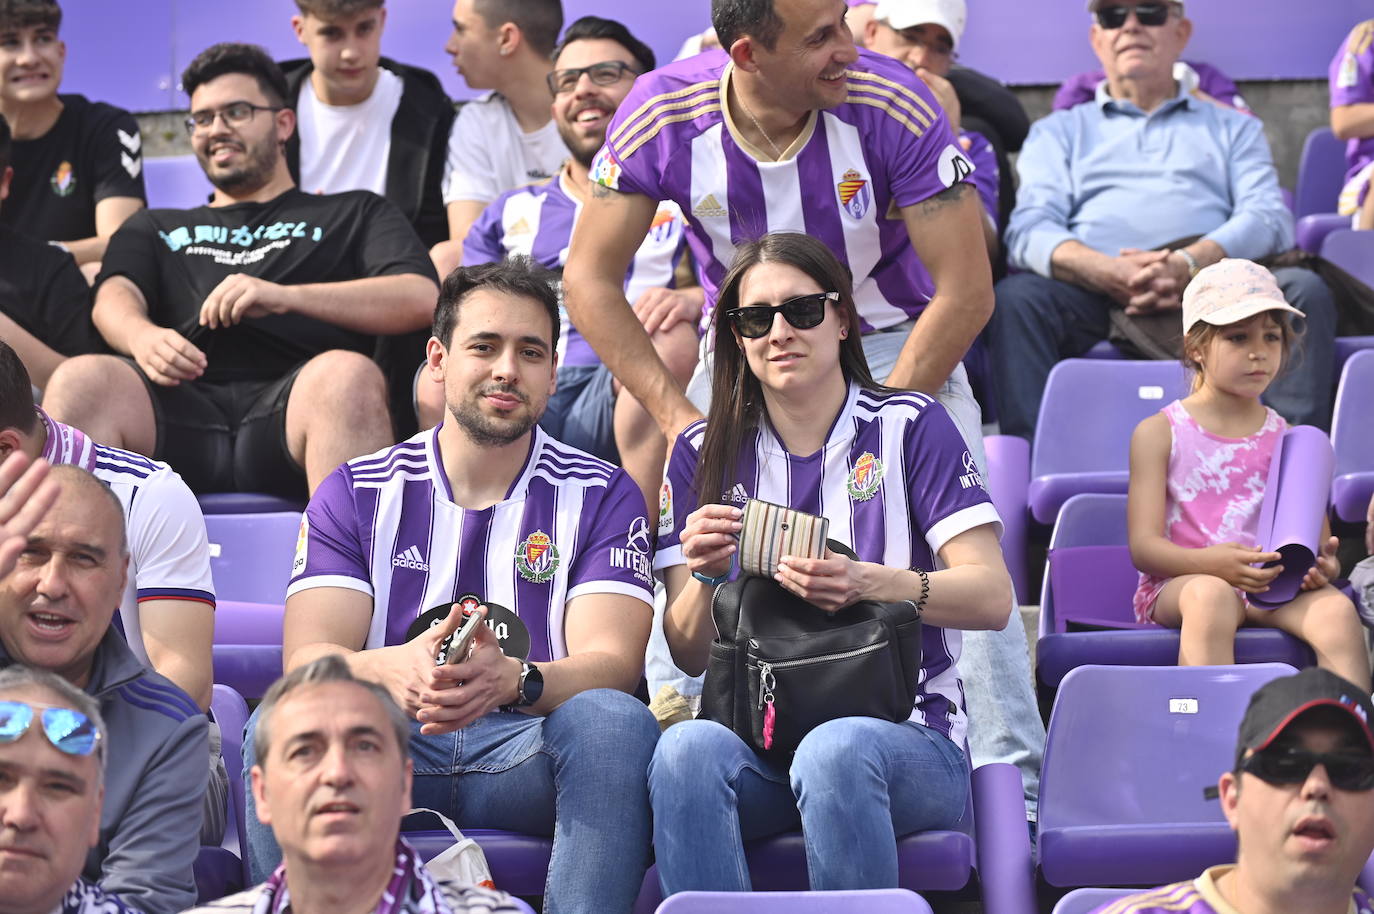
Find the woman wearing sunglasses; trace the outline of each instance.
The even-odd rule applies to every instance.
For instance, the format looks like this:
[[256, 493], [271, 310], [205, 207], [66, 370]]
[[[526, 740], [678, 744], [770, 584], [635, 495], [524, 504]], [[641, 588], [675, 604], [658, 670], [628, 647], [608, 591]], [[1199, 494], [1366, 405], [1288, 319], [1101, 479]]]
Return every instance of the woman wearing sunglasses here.
[[897, 886], [896, 835], [953, 826], [963, 813], [968, 787], [962, 685], [959, 678], [960, 629], [999, 629], [1007, 623], [1012, 588], [997, 541], [1001, 524], [957, 428], [939, 404], [925, 394], [887, 389], [874, 382], [864, 359], [849, 273], [822, 243], [804, 234], [774, 234], [743, 246], [721, 285], [715, 316], [714, 390], [709, 415], [685, 430], [673, 447], [661, 500], [657, 567], [664, 571], [668, 600], [663, 629], [677, 665], [692, 675], [703, 671], [714, 632], [710, 603], [714, 587], [733, 576], [741, 502], [754, 497], [830, 518], [830, 537], [852, 547], [859, 561], [831, 553], [820, 559], [783, 558], [778, 583], [829, 612], [861, 599], [924, 601], [924, 651], [917, 701], [908, 722], [855, 717], [829, 721], [806, 734], [789, 765], [760, 757], [728, 728], [703, 719], [680, 723], [664, 733], [650, 768], [655, 848], [665, 895], [684, 890], [750, 890], [742, 841], [802, 827], [813, 890]]

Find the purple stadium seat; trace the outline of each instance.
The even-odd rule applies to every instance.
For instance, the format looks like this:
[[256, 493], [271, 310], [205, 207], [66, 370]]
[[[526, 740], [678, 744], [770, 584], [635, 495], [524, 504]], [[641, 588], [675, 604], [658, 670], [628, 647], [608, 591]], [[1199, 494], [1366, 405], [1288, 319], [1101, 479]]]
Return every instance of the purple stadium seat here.
[[239, 835], [243, 834], [243, 784], [241, 751], [243, 729], [249, 715], [245, 700], [231, 688], [217, 683], [213, 689], [212, 712], [221, 729], [222, 737], [221, 753], [229, 778], [225, 834], [221, 846], [202, 846], [195, 862], [195, 874], [199, 905], [241, 890], [247, 885], [248, 876]]
[[1374, 349], [1374, 336], [1350, 336], [1346, 337], [1337, 337], [1334, 343], [1333, 356], [1334, 371], [1338, 382], [1345, 363], [1357, 352]]
[[1049, 884], [1062, 887], [1164, 884], [1194, 877], [1205, 867], [1234, 860], [1235, 839], [1216, 801], [1204, 799], [1204, 790], [1233, 765], [1237, 728], [1251, 694], [1263, 683], [1295, 671], [1284, 663], [1215, 667], [1080, 667], [1064, 678], [1051, 715], [1041, 779], [1037, 857], [1041, 873]]
[[1350, 523], [1361, 523], [1365, 520], [1367, 507], [1374, 492], [1374, 422], [1370, 422], [1371, 404], [1374, 400], [1374, 350], [1366, 350], [1353, 354], [1344, 365], [1338, 389], [1332, 424], [1332, 440], [1336, 459], [1332, 489], [1332, 505], [1337, 518]]
[[300, 512], [281, 511], [269, 513], [241, 514], [207, 514], [206, 523], [211, 545], [211, 562], [217, 595], [214, 641], [214, 681], [229, 684], [249, 698], [260, 698], [268, 686], [282, 674], [282, 619], [286, 588], [300, 528]]
[[148, 157], [144, 159], [144, 176], [149, 208], [164, 208], [187, 209], [205, 204], [213, 190], [194, 155]]
[[215, 682], [229, 685], [247, 699], [260, 699], [272, 683], [282, 675], [283, 665], [281, 645], [241, 644], [214, 644], [212, 648], [213, 678]]
[[[1130, 559], [1127, 534], [1125, 495], [1087, 494], [1071, 497], [1063, 506], [1051, 538], [1041, 595], [1041, 611], [1036, 652], [1036, 678], [1045, 697], [1075, 668], [1087, 664], [1171, 666], [1177, 664], [1179, 633], [1175, 630], [1135, 622], [1132, 601], [1139, 576]], [[1310, 647], [1280, 631], [1262, 628], [1244, 628], [1236, 634], [1236, 658], [1239, 663], [1281, 662], [1300, 668], [1314, 663]]]
[[[242, 745], [244, 741], [244, 731], [249, 715], [247, 704], [243, 697], [230, 686], [217, 683], [214, 687], [212, 699], [212, 711], [221, 730], [222, 743], [221, 754], [224, 760], [229, 779], [229, 805], [231, 814], [228, 819], [223, 846], [233, 851], [243, 860], [244, 854], [240, 838], [244, 833], [244, 785], [245, 773], [242, 762]], [[244, 880], [248, 879], [246, 865], [243, 870]]]
[[1088, 914], [1101, 906], [1135, 893], [1137, 889], [1101, 888], [1084, 888], [1072, 891], [1063, 896], [1055, 906], [1051, 914]]
[[1127, 359], [1130, 357], [1108, 340], [1100, 340], [1080, 357], [1088, 359], [1121, 360]]
[[211, 547], [211, 561], [217, 596], [220, 600], [273, 604], [280, 606], [283, 602], [301, 527], [300, 512], [280, 511], [269, 513], [243, 514], [210, 514], [205, 517]]
[[[974, 771], [972, 782], [972, 809], [966, 811], [961, 830], [916, 833], [898, 839], [899, 881], [902, 887], [915, 891], [955, 891], [964, 887], [977, 873], [985, 910], [1013, 914], [1033, 914], [1036, 909], [1025, 817], [1023, 788], [1019, 773], [1011, 764], [987, 764]], [[799, 831], [750, 842], [746, 847], [751, 879], [756, 892], [802, 891], [808, 887], [804, 845]], [[651, 914], [662, 899], [657, 867], [651, 866], [635, 906], [635, 914]], [[975, 830], [970, 823], [975, 816], [980, 824]]]
[[1310, 254], [1320, 254], [1325, 238], [1335, 231], [1351, 228], [1351, 217], [1331, 212], [1329, 213], [1315, 213], [1303, 216], [1297, 220], [1296, 229], [1297, 247]]
[[232, 492], [201, 494], [196, 496], [204, 515], [224, 514], [246, 514], [294, 511], [299, 514], [306, 506], [305, 502], [262, 493]]
[[1321, 252], [1323, 258], [1340, 267], [1367, 285], [1374, 285], [1374, 232], [1360, 231], [1347, 228], [1331, 232], [1323, 242]]
[[1029, 482], [1030, 444], [1018, 436], [995, 435], [985, 437], [984, 443], [988, 464], [988, 490], [1003, 523], [1002, 548], [1006, 564], [1014, 586], [1018, 603], [1030, 603], [1029, 580], [1027, 562], [1027, 537], [1028, 513], [1026, 496]]
[[880, 889], [827, 892], [763, 892], [743, 893], [721, 892], [683, 892], [666, 899], [657, 909], [657, 914], [845, 914], [862, 911], [866, 914], [931, 914], [932, 908], [918, 895], [906, 889]]
[[1129, 441], [1136, 424], [1186, 392], [1184, 372], [1178, 362], [1092, 359], [1068, 359], [1056, 364], [1049, 376], [1038, 418], [1031, 458], [1031, 479], [1028, 496], [1032, 517], [1041, 524], [1052, 524], [1062, 504], [1073, 495], [1092, 492], [1123, 493], [1127, 490]]
[[1313, 214], [1335, 212], [1346, 169], [1345, 144], [1336, 138], [1329, 127], [1317, 127], [1307, 136], [1300, 159], [1293, 213], [1299, 218]]

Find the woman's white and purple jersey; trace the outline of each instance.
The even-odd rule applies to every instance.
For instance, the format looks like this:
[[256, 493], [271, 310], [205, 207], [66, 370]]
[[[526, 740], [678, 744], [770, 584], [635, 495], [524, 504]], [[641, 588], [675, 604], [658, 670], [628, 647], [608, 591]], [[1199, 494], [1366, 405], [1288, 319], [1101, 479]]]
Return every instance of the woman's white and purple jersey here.
[[[566, 171], [548, 180], [504, 193], [485, 208], [463, 241], [463, 264], [470, 265], [499, 262], [512, 255], [526, 255], [547, 268], [561, 273], [566, 261], [572, 231], [583, 204], [566, 182]], [[675, 288], [675, 270], [687, 251], [682, 213], [675, 203], [660, 202], [648, 233], [635, 254], [625, 278], [625, 295], [632, 304], [649, 288]], [[560, 306], [561, 334], [567, 345], [559, 367], [598, 365], [600, 360]]]
[[[983, 524], [1002, 525], [975, 464], [953, 421], [935, 399], [916, 392], [877, 393], [851, 385], [847, 400], [833, 423], [823, 448], [805, 458], [789, 454], [767, 422], [743, 440], [732, 486], [723, 499], [738, 506], [753, 497], [829, 518], [829, 537], [850, 546], [862, 560], [899, 568], [937, 569], [937, 551], [954, 536]], [[929, 625], [923, 627], [923, 656], [917, 703], [912, 718], [963, 745], [967, 725], [957, 664], [961, 648], [961, 632]], [[687, 428], [675, 442], [660, 500], [656, 570], [685, 564], [678, 535], [698, 501], [694, 480], [706, 425], [700, 420]]]
[[688, 236], [707, 298], [702, 325], [707, 328], [716, 290], [740, 244], [773, 231], [804, 232], [824, 242], [854, 274], [854, 296], [865, 331], [896, 326], [920, 314], [934, 292], [933, 281], [916, 254], [899, 209], [923, 201], [970, 177], [975, 167], [953, 135], [943, 111], [928, 88], [908, 67], [890, 58], [864, 50], [846, 72], [847, 98], [834, 108], [813, 111], [797, 139], [776, 162], [744, 140], [723, 103], [734, 68], [725, 52], [713, 51], [673, 63], [639, 77], [609, 126], [606, 142], [591, 167], [591, 180], [611, 189], [678, 203], [689, 220]]
[[346, 462], [319, 485], [303, 518], [288, 596], [315, 587], [342, 587], [370, 594], [375, 604], [364, 650], [405, 642], [410, 625], [426, 610], [470, 595], [511, 609], [530, 632], [529, 660], [548, 661], [565, 657], [564, 614], [567, 602], [585, 594], [612, 593], [633, 596], [652, 608], [651, 541], [642, 493], [623, 469], [562, 444], [535, 427], [528, 456], [503, 501], [478, 511], [454, 504], [435, 427], [390, 448]]

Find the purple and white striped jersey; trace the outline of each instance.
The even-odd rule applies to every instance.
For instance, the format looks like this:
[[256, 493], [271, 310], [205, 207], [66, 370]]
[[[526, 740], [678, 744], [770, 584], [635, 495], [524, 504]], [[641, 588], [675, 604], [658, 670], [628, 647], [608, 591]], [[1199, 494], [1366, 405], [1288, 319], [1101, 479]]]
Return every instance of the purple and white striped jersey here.
[[[829, 518], [829, 537], [850, 546], [862, 560], [900, 568], [938, 568], [937, 552], [952, 537], [983, 524], [1001, 524], [977, 467], [955, 425], [938, 401], [919, 392], [878, 393], [853, 386], [820, 451], [802, 458], [788, 453], [767, 422], [743, 443], [728, 501], [737, 505], [754, 497]], [[961, 631], [923, 626], [922, 680], [912, 718], [963, 744], [966, 730], [962, 686], [956, 665], [961, 649]], [[674, 444], [660, 500], [656, 569], [685, 564], [678, 535], [697, 502], [694, 480], [706, 425], [702, 419], [685, 429]]]
[[142, 664], [152, 666], [142, 637], [139, 604], [150, 601], [173, 600], [207, 604], [213, 608], [216, 602], [210, 562], [210, 547], [203, 515], [196, 498], [184, 481], [169, 465], [126, 450], [96, 444], [77, 428], [56, 421], [40, 408], [37, 414], [47, 434], [41, 456], [53, 465], [68, 464], [86, 469], [110, 487], [124, 509], [130, 564], [118, 615], [128, 646]]
[[591, 170], [592, 179], [609, 188], [677, 202], [689, 220], [688, 235], [707, 297], [702, 326], [707, 326], [716, 290], [739, 244], [778, 230], [804, 232], [822, 240], [853, 271], [856, 300], [865, 330], [895, 326], [919, 314], [934, 292], [932, 280], [916, 255], [898, 208], [916, 204], [969, 177], [974, 167], [952, 134], [944, 113], [922, 81], [902, 63], [862, 49], [847, 73], [848, 96], [838, 107], [813, 112], [799, 137], [776, 163], [743, 140], [724, 103], [734, 68], [727, 54], [716, 50], [670, 64], [639, 77], [615, 116]]
[[511, 609], [529, 630], [531, 661], [550, 661], [565, 657], [564, 614], [567, 602], [585, 594], [614, 593], [640, 598], [652, 612], [651, 540], [642, 493], [624, 470], [563, 444], [534, 428], [527, 460], [503, 501], [479, 511], [455, 505], [439, 448], [439, 426], [392, 447], [343, 464], [320, 485], [306, 508], [287, 595], [318, 587], [342, 587], [371, 595], [375, 605], [364, 650], [404, 643], [409, 627], [421, 613], [469, 594]]
[[[1233, 868], [1233, 864], [1210, 867], [1195, 880], [1167, 885], [1150, 891], [1128, 896], [1095, 908], [1092, 914], [1237, 914], [1236, 908], [1225, 899], [1217, 889], [1217, 879]], [[1357, 887], [1353, 889], [1348, 914], [1374, 914], [1374, 903], [1364, 891]]]
[[[463, 246], [463, 263], [470, 265], [498, 262], [510, 255], [527, 255], [542, 265], [560, 273], [566, 261], [571, 233], [583, 203], [565, 181], [566, 169], [550, 180], [505, 192], [485, 208], [466, 236]], [[660, 203], [648, 234], [636, 253], [625, 279], [625, 295], [632, 305], [645, 290], [657, 287], [675, 288], [674, 269], [686, 251], [683, 214], [675, 202]], [[598, 365], [600, 361], [591, 347], [571, 323], [560, 306], [561, 334], [567, 344], [560, 366]]]

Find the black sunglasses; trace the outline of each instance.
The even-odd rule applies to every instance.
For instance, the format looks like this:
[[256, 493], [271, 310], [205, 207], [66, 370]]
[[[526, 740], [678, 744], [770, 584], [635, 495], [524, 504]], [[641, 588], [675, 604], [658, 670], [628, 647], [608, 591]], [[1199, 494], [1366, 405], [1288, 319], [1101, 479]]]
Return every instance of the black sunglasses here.
[[788, 299], [776, 306], [755, 305], [729, 309], [725, 316], [730, 319], [735, 329], [742, 337], [751, 339], [763, 337], [769, 333], [776, 313], [781, 312], [786, 321], [796, 329], [803, 330], [816, 327], [824, 321], [827, 301], [840, 301], [839, 292], [829, 291], [798, 296]]
[[1123, 5], [1100, 6], [1096, 11], [1096, 20], [1100, 27], [1111, 30], [1122, 28], [1133, 8], [1138, 21], [1142, 26], [1161, 26], [1167, 21], [1173, 4], [1168, 2], [1140, 3], [1134, 7]]
[[581, 77], [585, 72], [595, 85], [606, 86], [615, 84], [628, 72], [632, 77], [639, 75], [639, 71], [621, 61], [607, 61], [580, 68], [570, 68], [551, 71], [545, 79], [552, 94], [557, 95], [574, 91]]
[[1239, 769], [1272, 784], [1303, 784], [1317, 764], [1323, 765], [1332, 785], [1338, 789], [1348, 791], [1362, 791], [1374, 789], [1374, 757], [1366, 753], [1343, 752], [1317, 753], [1295, 748], [1283, 749], [1269, 749], [1256, 752], [1242, 762]]

